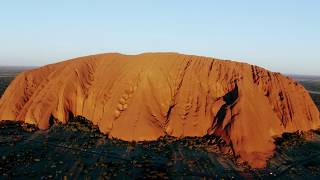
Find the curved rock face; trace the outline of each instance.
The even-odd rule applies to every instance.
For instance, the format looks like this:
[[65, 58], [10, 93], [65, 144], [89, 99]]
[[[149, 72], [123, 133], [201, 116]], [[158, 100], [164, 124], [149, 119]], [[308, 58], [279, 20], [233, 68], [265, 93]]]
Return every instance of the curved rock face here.
[[221, 136], [232, 145], [234, 152], [254, 167], [261, 167], [265, 166], [266, 161], [272, 154], [274, 148], [273, 137], [286, 132], [316, 128], [320, 125], [319, 112], [309, 95], [303, 87], [291, 79], [255, 66], [229, 61], [224, 61], [205, 57], [184, 55], [172, 53], [148, 53], [132, 56], [117, 54], [103, 54], [78, 58], [28, 71], [18, 75], [8, 88], [0, 101], [0, 120], [19, 120], [38, 125], [42, 129], [48, 128], [53, 118], [66, 123], [71, 116], [81, 115], [97, 124], [102, 132], [106, 133], [110, 136], [130, 141], [149, 140], [154, 140], [161, 136], [168, 135], [177, 137], [190, 136], [203, 136], [207, 134], [215, 134]]

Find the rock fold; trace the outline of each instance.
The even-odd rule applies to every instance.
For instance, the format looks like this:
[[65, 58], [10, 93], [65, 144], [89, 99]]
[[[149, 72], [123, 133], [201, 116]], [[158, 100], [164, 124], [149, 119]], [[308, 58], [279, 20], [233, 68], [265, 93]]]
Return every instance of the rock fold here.
[[320, 124], [319, 112], [306, 90], [299, 84], [293, 80], [278, 73], [273, 73], [262, 68], [248, 64], [221, 60], [205, 57], [168, 53], [148, 53], [137, 55], [126, 55], [111, 53], [78, 58], [24, 72], [18, 75], [8, 88], [0, 101], [0, 120], [18, 120], [37, 125], [40, 129], [47, 129], [55, 120], [66, 122], [69, 118], [77, 115], [84, 116], [98, 126], [101, 131], [112, 137], [130, 141], [153, 140], [165, 135], [169, 135], [177, 137], [192, 136], [203, 136], [207, 134], [214, 134], [222, 136], [224, 140], [231, 144], [235, 153], [254, 167], [263, 167], [274, 150], [273, 137], [278, 136], [285, 132], [318, 128]]

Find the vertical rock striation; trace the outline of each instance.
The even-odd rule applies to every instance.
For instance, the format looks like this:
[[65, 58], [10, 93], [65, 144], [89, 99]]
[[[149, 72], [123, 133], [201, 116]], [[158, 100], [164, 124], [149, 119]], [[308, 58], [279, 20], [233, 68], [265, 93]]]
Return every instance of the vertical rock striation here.
[[273, 137], [288, 132], [318, 128], [320, 124], [319, 111], [304, 88], [292, 79], [249, 64], [218, 60], [211, 58], [170, 53], [148, 53], [131, 56], [112, 53], [83, 57], [49, 65], [22, 73], [16, 77], [0, 100], [0, 120], [18, 120], [38, 125], [42, 129], [48, 128], [54, 119], [65, 123], [72, 116], [80, 115], [89, 119], [110, 137], [114, 137], [129, 141], [154, 140], [161, 136], [168, 135], [177, 137], [192, 136], [203, 136], [207, 134], [214, 134], [222, 136], [226, 141], [232, 145], [234, 153], [254, 167], [263, 167], [274, 151]]

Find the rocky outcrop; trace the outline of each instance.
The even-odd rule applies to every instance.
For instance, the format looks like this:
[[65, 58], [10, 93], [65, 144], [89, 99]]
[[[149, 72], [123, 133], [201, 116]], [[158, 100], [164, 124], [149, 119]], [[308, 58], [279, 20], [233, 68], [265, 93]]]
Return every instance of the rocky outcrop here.
[[254, 167], [263, 167], [275, 148], [272, 138], [286, 132], [318, 128], [320, 124], [319, 111], [304, 88], [300, 84], [289, 78], [252, 65], [197, 56], [184, 55], [172, 53], [147, 53], [133, 56], [117, 54], [103, 54], [78, 58], [28, 71], [18, 75], [8, 88], [0, 101], [0, 120], [19, 120], [36, 125], [40, 128], [47, 129], [55, 120], [66, 122], [71, 117], [78, 115], [84, 116], [98, 126], [101, 131], [112, 137], [130, 141], [153, 140], [165, 135], [169, 135], [177, 137], [192, 136], [203, 136], [207, 134], [214, 134], [222, 136], [224, 140], [231, 144], [236, 155]]

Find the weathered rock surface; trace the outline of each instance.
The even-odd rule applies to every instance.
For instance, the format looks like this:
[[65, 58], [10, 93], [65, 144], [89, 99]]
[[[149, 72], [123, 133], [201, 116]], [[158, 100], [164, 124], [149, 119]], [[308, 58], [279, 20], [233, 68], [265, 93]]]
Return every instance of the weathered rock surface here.
[[99, 126], [100, 130], [112, 137], [130, 141], [153, 140], [165, 135], [169, 135], [177, 137], [192, 136], [203, 136], [207, 134], [214, 134], [222, 136], [227, 142], [231, 144], [235, 153], [254, 167], [263, 167], [274, 150], [273, 137], [278, 136], [285, 132], [318, 128], [320, 124], [319, 111], [304, 88], [293, 80], [277, 73], [273, 73], [262, 68], [243, 63], [219, 60], [211, 58], [170, 53], [148, 53], [134, 56], [115, 54], [96, 55], [78, 58], [24, 72], [17, 76], [0, 100], [0, 120], [18, 120], [37, 125], [42, 129], [48, 128], [56, 120], [66, 122], [71, 117], [78, 115], [86, 117]]

